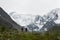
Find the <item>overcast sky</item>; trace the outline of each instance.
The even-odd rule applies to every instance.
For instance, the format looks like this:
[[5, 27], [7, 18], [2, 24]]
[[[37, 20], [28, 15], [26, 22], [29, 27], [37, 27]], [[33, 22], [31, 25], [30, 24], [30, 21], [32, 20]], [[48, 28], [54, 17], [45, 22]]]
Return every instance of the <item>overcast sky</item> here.
[[60, 0], [0, 0], [0, 7], [2, 7], [7, 13], [16, 12], [20, 14], [31, 14], [35, 15], [40, 14], [38, 15], [43, 15], [47, 13], [51, 10], [56, 8], [60, 8]]

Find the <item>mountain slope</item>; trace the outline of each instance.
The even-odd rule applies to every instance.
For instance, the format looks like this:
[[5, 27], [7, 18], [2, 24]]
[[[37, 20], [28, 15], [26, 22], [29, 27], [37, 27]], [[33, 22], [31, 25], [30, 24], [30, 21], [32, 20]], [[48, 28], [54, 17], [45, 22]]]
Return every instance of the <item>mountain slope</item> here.
[[47, 30], [50, 32], [55, 32], [60, 33], [60, 24], [58, 24], [54, 25], [51, 29]]
[[50, 21], [46, 22], [46, 24], [44, 24], [44, 26], [39, 30], [43, 32], [46, 31], [51, 30], [49, 29], [54, 28], [52, 27], [56, 25], [57, 24], [53, 21], [48, 22]]
[[0, 6], [0, 25], [2, 25], [14, 28], [18, 30], [20, 30], [20, 25], [19, 25], [11, 19], [11, 18]]

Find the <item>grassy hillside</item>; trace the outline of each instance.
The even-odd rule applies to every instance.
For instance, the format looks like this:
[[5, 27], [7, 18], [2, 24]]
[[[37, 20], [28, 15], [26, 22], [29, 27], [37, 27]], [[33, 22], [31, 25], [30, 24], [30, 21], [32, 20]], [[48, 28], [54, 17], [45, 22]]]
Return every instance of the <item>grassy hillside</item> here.
[[12, 33], [6, 32], [8, 33], [0, 33], [0, 39], [3, 40], [60, 40], [60, 34], [52, 33], [51, 34], [47, 33], [45, 35], [37, 34], [37, 35], [30, 33], [20, 33], [14, 34], [16, 33]]
[[52, 29], [52, 33], [51, 31], [47, 31], [45, 34], [41, 33], [37, 33], [33, 32], [35, 33], [25, 32], [19, 32], [15, 29], [13, 29], [6, 27], [2, 25], [0, 25], [0, 40], [60, 40], [60, 32], [54, 31]]

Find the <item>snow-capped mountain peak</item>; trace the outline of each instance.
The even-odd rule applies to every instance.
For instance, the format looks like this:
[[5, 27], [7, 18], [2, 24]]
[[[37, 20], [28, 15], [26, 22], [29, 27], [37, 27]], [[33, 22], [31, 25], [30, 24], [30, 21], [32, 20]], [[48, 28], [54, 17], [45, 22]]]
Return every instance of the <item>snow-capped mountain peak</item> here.
[[[46, 32], [48, 27], [49, 25], [50, 27], [49, 23], [50, 24], [53, 26], [55, 25], [52, 25], [56, 23], [55, 22], [59, 17], [58, 13], [60, 13], [60, 10], [59, 9], [55, 9], [53, 10], [46, 15], [40, 16], [41, 15], [37, 15], [25, 14], [18, 14], [15, 12], [13, 12], [9, 14], [14, 21], [20, 25], [31, 29], [33, 28], [35, 31], [36, 28], [40, 30], [41, 28], [42, 30], [45, 25], [47, 26], [47, 28], [44, 28], [45, 31], [46, 29]], [[52, 21], [53, 23], [53, 24], [51, 23]], [[47, 24], [47, 23], [48, 23], [49, 24]]]

